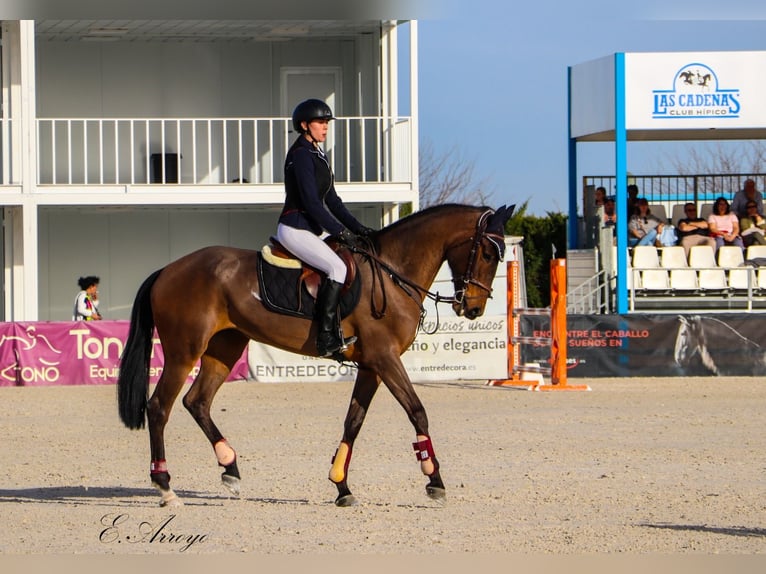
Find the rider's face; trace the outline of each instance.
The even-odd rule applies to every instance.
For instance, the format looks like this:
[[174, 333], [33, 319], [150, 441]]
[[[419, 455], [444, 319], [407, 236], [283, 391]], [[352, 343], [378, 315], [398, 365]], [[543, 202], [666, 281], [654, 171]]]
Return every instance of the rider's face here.
[[320, 143], [326, 140], [329, 122], [327, 119], [316, 119], [308, 123], [306, 128], [309, 134], [313, 139], [315, 141]]

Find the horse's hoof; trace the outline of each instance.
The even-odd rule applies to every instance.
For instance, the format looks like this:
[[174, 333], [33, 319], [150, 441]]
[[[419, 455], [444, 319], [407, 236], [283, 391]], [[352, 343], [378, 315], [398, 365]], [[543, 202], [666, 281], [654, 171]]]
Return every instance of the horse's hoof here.
[[348, 494], [343, 496], [339, 496], [335, 501], [335, 505], [339, 507], [348, 507], [357, 506], [359, 501], [355, 498], [353, 494]]
[[427, 496], [433, 500], [442, 504], [446, 504], [446, 489], [428, 485], [430, 486], [426, 486], [426, 490]]
[[229, 491], [229, 492], [235, 496], [240, 496], [240, 479], [227, 474], [222, 474], [221, 478], [223, 484]]
[[159, 504], [161, 508], [175, 508], [182, 507], [183, 503], [180, 498], [174, 495], [166, 498], [164, 497], [162, 498]]

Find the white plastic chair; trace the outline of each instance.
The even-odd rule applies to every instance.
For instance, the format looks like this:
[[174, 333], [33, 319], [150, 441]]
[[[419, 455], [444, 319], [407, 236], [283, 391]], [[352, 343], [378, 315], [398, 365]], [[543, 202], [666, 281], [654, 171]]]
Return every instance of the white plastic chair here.
[[748, 277], [750, 273], [749, 268], [744, 267], [744, 257], [741, 247], [733, 246], [723, 246], [719, 248], [717, 255], [719, 267], [728, 270], [728, 284], [730, 288], [741, 290], [748, 290]]
[[708, 245], [695, 245], [690, 248], [689, 257], [689, 266], [693, 268], [709, 268], [717, 266], [714, 248]]
[[696, 291], [699, 289], [699, 285], [696, 270], [687, 268], [681, 269], [670, 269], [670, 287], [675, 291]]
[[727, 287], [726, 275], [724, 270], [718, 267], [715, 258], [713, 247], [706, 245], [691, 246], [689, 257], [689, 266], [698, 271], [698, 281], [700, 289], [707, 290], [725, 290]]
[[670, 288], [669, 273], [667, 269], [644, 269], [641, 273], [641, 279], [642, 289], [648, 291], [667, 290]]
[[766, 245], [751, 245], [746, 248], [746, 252], [745, 259], [748, 260], [759, 258], [766, 258]]
[[665, 225], [668, 221], [668, 220], [665, 206], [661, 204], [649, 204], [648, 206], [650, 213], [662, 221]]
[[655, 246], [646, 245], [644, 246], [637, 246], [633, 248], [632, 267], [638, 269], [646, 269], [659, 268], [660, 266], [658, 251]]
[[699, 211], [699, 217], [707, 220], [710, 215], [712, 214], [713, 210], [713, 203], [703, 203]]
[[[766, 258], [766, 245], [752, 245], [746, 248], [745, 260], [752, 260], [758, 258]], [[766, 268], [761, 267], [756, 270], [757, 278], [757, 288], [761, 290], [766, 290]]]
[[685, 211], [684, 210], [685, 204], [676, 204], [672, 206], [671, 217], [671, 222], [673, 226], [677, 228], [679, 220], [686, 217]]
[[679, 245], [675, 246], [667, 246], [662, 249], [661, 262], [661, 267], [669, 269], [684, 268], [688, 268], [688, 262], [686, 257], [686, 253], [683, 247]]

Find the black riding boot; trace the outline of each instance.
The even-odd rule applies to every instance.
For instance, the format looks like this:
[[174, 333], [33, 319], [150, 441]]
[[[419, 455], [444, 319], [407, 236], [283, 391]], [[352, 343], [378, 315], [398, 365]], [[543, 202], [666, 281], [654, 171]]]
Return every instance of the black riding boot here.
[[318, 321], [317, 349], [319, 357], [328, 357], [345, 350], [350, 345], [356, 341], [356, 337], [351, 337], [343, 340], [340, 328], [340, 320], [338, 309], [342, 286], [343, 285], [327, 278], [323, 283], [317, 298], [315, 314]]

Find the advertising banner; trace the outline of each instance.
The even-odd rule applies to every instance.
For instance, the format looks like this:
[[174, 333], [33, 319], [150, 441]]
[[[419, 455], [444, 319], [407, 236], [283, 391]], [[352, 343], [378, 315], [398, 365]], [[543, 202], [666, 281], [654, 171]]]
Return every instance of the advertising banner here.
[[[766, 376], [766, 333], [757, 314], [722, 314], [692, 315], [637, 314], [623, 315], [567, 315], [568, 342], [567, 349], [568, 375], [573, 377], [670, 376]], [[544, 317], [522, 316], [521, 321], [521, 333], [525, 336], [549, 336], [549, 324]], [[547, 364], [550, 359], [550, 348], [546, 346], [525, 345], [521, 348], [523, 361]]]
[[[126, 342], [129, 326], [129, 321], [80, 321], [76, 322], [18, 322], [0, 323], [0, 386], [29, 386], [111, 384], [116, 383], [119, 372], [119, 358]], [[164, 360], [159, 340], [155, 338], [150, 366], [150, 383], [156, 383], [162, 371]], [[246, 357], [244, 353], [228, 379], [246, 379], [248, 374]], [[198, 364], [189, 375], [187, 382], [191, 381], [198, 372]]]
[[626, 129], [696, 129], [757, 128], [766, 126], [766, 108], [762, 105], [765, 83], [760, 74], [754, 74], [751, 70], [762, 70], [766, 64], [766, 52], [679, 52], [626, 54]]

